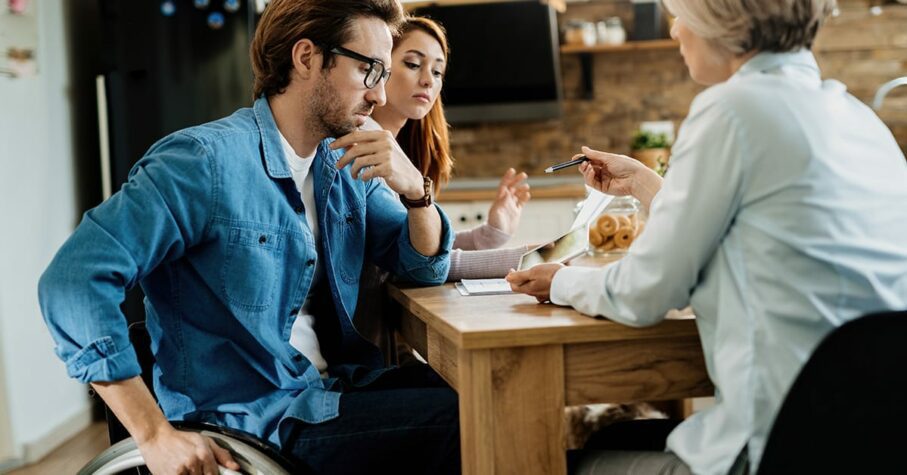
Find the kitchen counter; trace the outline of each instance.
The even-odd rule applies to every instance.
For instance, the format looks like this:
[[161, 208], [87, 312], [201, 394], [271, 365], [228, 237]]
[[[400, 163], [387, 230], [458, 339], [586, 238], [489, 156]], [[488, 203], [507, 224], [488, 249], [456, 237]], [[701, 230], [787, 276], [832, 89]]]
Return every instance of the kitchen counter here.
[[[439, 196], [438, 202], [479, 201], [490, 201], [495, 198], [500, 180], [496, 178], [475, 178], [464, 177], [453, 179], [442, 191]], [[582, 178], [578, 174], [573, 176], [531, 177], [527, 180], [530, 186], [530, 191], [533, 199], [581, 199], [585, 197], [586, 191]]]

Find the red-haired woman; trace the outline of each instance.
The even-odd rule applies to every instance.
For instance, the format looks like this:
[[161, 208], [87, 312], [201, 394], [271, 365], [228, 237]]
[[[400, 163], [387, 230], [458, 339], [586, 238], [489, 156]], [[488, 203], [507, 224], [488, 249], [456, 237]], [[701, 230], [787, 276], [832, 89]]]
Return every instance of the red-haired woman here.
[[[391, 67], [393, 74], [386, 84], [387, 103], [375, 110], [364, 128], [383, 129], [393, 134], [402, 150], [424, 175], [432, 179], [436, 193], [448, 182], [453, 166], [448, 135], [448, 125], [443, 110], [440, 95], [449, 52], [446, 36], [442, 27], [430, 19], [421, 17], [408, 17], [394, 41]], [[515, 268], [526, 248], [496, 249], [506, 243], [517, 229], [523, 205], [530, 199], [529, 186], [524, 182], [526, 174], [509, 169], [502, 178], [497, 195], [489, 210], [487, 222], [473, 229], [457, 233], [451, 258], [449, 281], [471, 278], [503, 277], [510, 269]]]

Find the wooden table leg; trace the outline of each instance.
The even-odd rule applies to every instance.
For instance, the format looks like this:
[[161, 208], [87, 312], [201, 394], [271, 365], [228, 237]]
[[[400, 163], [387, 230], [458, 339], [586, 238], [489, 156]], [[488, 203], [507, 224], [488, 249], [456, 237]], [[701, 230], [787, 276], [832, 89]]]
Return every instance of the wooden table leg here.
[[459, 396], [462, 465], [464, 474], [563, 474], [566, 470], [564, 423], [564, 354], [562, 345], [549, 345], [501, 349], [459, 350], [457, 387]]

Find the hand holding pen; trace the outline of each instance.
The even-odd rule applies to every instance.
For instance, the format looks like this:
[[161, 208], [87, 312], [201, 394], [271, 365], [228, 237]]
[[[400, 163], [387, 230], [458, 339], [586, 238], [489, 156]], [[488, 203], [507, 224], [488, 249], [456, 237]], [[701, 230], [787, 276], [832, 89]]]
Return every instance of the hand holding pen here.
[[578, 155], [573, 159], [569, 161], [556, 164], [552, 166], [545, 169], [545, 173], [552, 173], [555, 171], [563, 169], [571, 166], [578, 165], [589, 160], [585, 155]]
[[617, 196], [631, 195], [637, 198], [647, 207], [661, 186], [662, 179], [653, 171], [637, 160], [626, 156], [597, 151], [586, 147], [582, 147], [583, 154], [574, 156], [573, 160], [549, 167], [556, 170], [578, 164], [587, 185], [601, 192]]

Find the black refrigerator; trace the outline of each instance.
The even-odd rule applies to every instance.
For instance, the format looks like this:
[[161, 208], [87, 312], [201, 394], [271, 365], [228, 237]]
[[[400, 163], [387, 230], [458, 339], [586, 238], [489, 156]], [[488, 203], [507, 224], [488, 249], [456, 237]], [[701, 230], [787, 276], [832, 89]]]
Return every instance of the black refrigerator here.
[[[95, 82], [100, 146], [100, 182], [104, 199], [118, 190], [125, 181], [131, 168], [153, 143], [174, 131], [227, 116], [237, 109], [252, 105], [252, 74], [249, 56], [249, 48], [257, 20], [267, 1], [261, 0], [97, 0], [99, 69]], [[124, 311], [130, 323], [145, 319], [141, 291], [137, 287], [127, 294]]]

